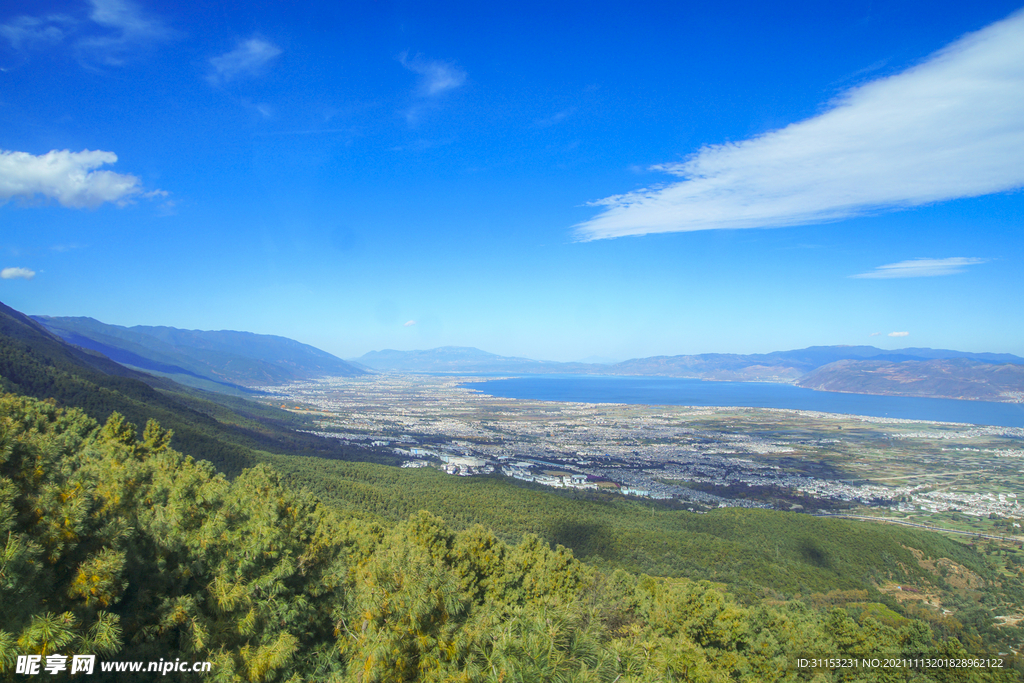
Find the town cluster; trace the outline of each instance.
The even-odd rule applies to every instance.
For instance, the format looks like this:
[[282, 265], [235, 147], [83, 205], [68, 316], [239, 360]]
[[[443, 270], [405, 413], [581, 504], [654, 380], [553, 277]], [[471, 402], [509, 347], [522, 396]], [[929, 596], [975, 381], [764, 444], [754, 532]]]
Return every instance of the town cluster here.
[[[765, 409], [697, 408], [544, 402], [490, 397], [474, 389], [475, 379], [463, 377], [380, 375], [367, 378], [333, 378], [262, 388], [275, 404], [316, 417], [314, 433], [388, 451], [401, 458], [403, 467], [435, 467], [457, 477], [499, 473], [512, 479], [564, 489], [601, 490], [656, 499], [674, 499], [707, 507], [726, 506], [769, 507], [762, 497], [745, 494], [750, 491], [777, 491], [805, 499], [907, 511], [957, 511], [976, 516], [1024, 517], [1013, 491], [958, 490], [921, 474], [884, 482], [821, 468], [820, 461], [824, 455], [865, 450], [848, 444], [852, 435], [834, 415]], [[914, 421], [856, 417], [857, 423], [877, 431], [888, 446], [918, 439], [968, 439], [1001, 436], [1011, 446], [988, 450], [989, 456], [1003, 460], [1021, 456], [1024, 430], [961, 425], [944, 431]], [[816, 425], [812, 430], [749, 428], [751, 415], [770, 425], [773, 419]], [[888, 434], [874, 425], [900, 427]]]

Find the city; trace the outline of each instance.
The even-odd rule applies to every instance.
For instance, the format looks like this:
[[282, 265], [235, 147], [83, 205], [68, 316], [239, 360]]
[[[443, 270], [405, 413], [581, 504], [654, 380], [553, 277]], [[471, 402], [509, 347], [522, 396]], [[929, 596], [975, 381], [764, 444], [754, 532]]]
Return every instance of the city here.
[[436, 467], [450, 474], [464, 476], [500, 474], [513, 479], [563, 489], [586, 490], [679, 502], [697, 511], [718, 507], [759, 507], [803, 511], [871, 510], [907, 514], [958, 513], [984, 519], [1020, 520], [1024, 514], [1019, 502], [1024, 429], [967, 425], [772, 409], [565, 403], [489, 397], [473, 387], [481, 378], [387, 374], [363, 378], [337, 378], [261, 387], [266, 402], [316, 417], [316, 434], [394, 453], [406, 467]]

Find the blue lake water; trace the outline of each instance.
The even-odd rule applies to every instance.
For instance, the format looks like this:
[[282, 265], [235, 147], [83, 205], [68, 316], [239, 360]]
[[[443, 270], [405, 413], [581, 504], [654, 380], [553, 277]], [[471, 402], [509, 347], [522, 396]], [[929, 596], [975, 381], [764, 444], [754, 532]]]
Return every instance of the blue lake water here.
[[737, 382], [711, 382], [692, 379], [563, 375], [543, 375], [490, 380], [465, 386], [498, 397], [572, 402], [704, 406], [720, 407], [727, 406], [777, 408], [897, 418], [1015, 427], [1024, 427], [1024, 404], [823, 392], [784, 384]]

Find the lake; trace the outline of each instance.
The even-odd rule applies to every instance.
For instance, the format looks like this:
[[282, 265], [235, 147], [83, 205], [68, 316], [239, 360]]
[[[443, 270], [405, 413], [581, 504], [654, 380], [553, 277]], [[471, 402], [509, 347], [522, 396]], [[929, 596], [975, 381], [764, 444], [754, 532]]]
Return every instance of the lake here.
[[713, 382], [693, 379], [564, 375], [534, 375], [485, 381], [466, 386], [496, 397], [591, 403], [613, 403], [721, 407], [730, 406], [789, 409], [907, 419], [955, 422], [1012, 427], [1024, 427], [1024, 404], [824, 392], [783, 384], [740, 382]]

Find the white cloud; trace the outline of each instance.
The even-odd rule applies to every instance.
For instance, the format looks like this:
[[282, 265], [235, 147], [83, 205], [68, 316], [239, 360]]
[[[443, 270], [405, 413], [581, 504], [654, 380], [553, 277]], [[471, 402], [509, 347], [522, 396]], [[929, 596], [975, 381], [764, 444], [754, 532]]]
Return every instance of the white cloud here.
[[739, 143], [706, 146], [685, 161], [651, 167], [684, 180], [603, 199], [591, 204], [604, 208], [601, 214], [575, 226], [577, 239], [588, 240], [664, 232], [787, 226], [837, 220], [878, 211], [1006, 191], [1024, 185], [1024, 35], [1024, 10], [955, 42], [911, 69], [846, 91], [821, 115]]
[[417, 89], [417, 95], [432, 97], [459, 87], [465, 82], [467, 74], [463, 70], [448, 62], [427, 59], [418, 55], [409, 60], [407, 51], [398, 56], [399, 62], [407, 69], [421, 76]]
[[[117, 162], [117, 157], [113, 152], [85, 150], [76, 152], [54, 150], [39, 156], [24, 152], [0, 150], [0, 204], [16, 197], [30, 198], [39, 195], [55, 200], [66, 207], [75, 208], [96, 207], [106, 202], [124, 205], [134, 196], [142, 194], [141, 181], [137, 176], [93, 169]], [[164, 191], [156, 190], [143, 196], [166, 196]]]
[[0, 279], [23, 279], [30, 280], [35, 276], [36, 272], [26, 268], [16, 267], [10, 267], [0, 270]]
[[868, 336], [879, 336], [883, 333], [877, 332], [873, 332], [875, 333], [872, 333]]
[[252, 77], [260, 74], [271, 61], [282, 54], [282, 50], [271, 42], [258, 37], [253, 37], [247, 40], [240, 41], [235, 49], [224, 54], [210, 59], [212, 71], [207, 78], [211, 83], [216, 84], [246, 77]]
[[893, 337], [905, 337], [909, 335], [909, 332], [903, 331], [899, 331], [901, 332], [892, 332], [888, 334], [888, 336]]
[[988, 259], [961, 257], [940, 259], [920, 258], [879, 266], [875, 270], [851, 276], [851, 278], [874, 279], [885, 279], [940, 276], [961, 273], [967, 266], [985, 263]]
[[409, 327], [417, 324], [415, 320], [409, 320], [402, 325], [405, 327]]

